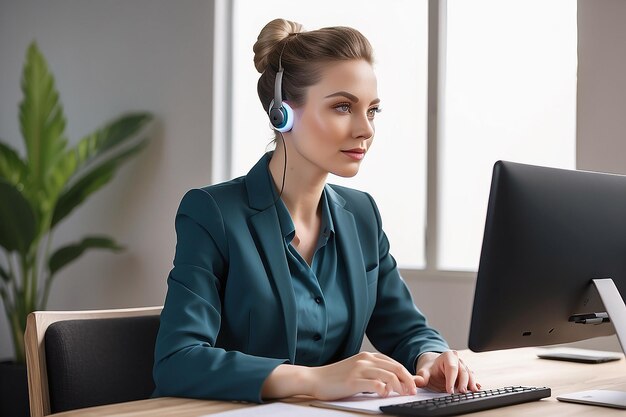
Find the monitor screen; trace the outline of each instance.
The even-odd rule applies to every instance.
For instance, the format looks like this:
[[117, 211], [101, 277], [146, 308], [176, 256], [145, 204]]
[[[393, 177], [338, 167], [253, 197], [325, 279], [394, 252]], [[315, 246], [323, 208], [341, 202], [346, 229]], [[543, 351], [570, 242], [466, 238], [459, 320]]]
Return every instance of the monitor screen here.
[[620, 294], [626, 294], [626, 176], [549, 168], [499, 161], [494, 167], [482, 248], [475, 292], [468, 347], [474, 351], [481, 351], [571, 342], [615, 333], [613, 324], [604, 319], [596, 320], [601, 324], [582, 324], [571, 321], [576, 314], [578, 318], [606, 311], [592, 280], [606, 278], [612, 279]]

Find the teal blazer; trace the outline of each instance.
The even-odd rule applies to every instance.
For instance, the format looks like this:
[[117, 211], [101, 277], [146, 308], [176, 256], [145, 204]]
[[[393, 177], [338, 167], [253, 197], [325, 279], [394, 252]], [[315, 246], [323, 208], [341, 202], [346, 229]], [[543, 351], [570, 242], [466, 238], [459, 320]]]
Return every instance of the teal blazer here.
[[[265, 380], [275, 367], [284, 363], [294, 363], [297, 331], [295, 298], [276, 209], [274, 205], [275, 192], [268, 168], [271, 153], [267, 153], [246, 176], [228, 182], [189, 191], [183, 198], [176, 216], [177, 245], [174, 266], [168, 278], [168, 289], [156, 343], [153, 375], [156, 387], [154, 395], [261, 402], [261, 389]], [[347, 358], [359, 352], [365, 333], [377, 349], [402, 363], [411, 373], [415, 373], [415, 359], [425, 351], [443, 352], [449, 348], [441, 336], [427, 324], [426, 319], [416, 307], [389, 251], [389, 243], [382, 229], [379, 212], [371, 196], [366, 193], [334, 185], [325, 185], [339, 253], [348, 270], [350, 294], [350, 331], [342, 357]]]

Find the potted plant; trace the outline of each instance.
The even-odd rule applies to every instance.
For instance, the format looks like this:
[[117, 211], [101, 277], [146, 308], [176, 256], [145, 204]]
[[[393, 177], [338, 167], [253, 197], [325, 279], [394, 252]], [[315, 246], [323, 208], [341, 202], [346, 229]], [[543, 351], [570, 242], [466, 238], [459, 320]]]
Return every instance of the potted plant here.
[[[126, 114], [110, 122], [82, 139], [74, 146], [68, 146], [65, 130], [66, 120], [53, 77], [42, 54], [34, 41], [28, 48], [21, 83], [23, 98], [19, 106], [19, 121], [26, 152], [25, 158], [0, 139], [0, 247], [5, 254], [0, 260], [0, 292], [11, 332], [15, 354], [14, 362], [21, 366], [24, 384], [3, 382], [0, 369], [0, 416], [7, 403], [1, 396], [9, 385], [25, 391], [27, 396], [24, 338], [27, 315], [33, 311], [46, 309], [50, 288], [60, 270], [90, 249], [103, 249], [117, 251], [123, 249], [112, 238], [105, 236], [87, 236], [76, 242], [59, 248], [53, 248], [53, 232], [60, 223], [93, 193], [109, 182], [122, 164], [146, 146], [148, 140], [139, 133], [152, 116], [147, 113]], [[4, 393], [10, 396], [8, 403], [15, 403], [17, 394]]]

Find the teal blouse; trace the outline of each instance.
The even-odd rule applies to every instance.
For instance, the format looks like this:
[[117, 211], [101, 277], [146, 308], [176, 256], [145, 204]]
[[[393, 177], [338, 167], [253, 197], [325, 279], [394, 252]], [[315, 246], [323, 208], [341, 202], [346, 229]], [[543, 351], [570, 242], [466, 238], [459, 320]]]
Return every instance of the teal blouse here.
[[296, 364], [311, 366], [317, 366], [336, 361], [344, 348], [349, 324], [348, 293], [346, 270], [338, 255], [334, 237], [335, 233], [331, 214], [325, 192], [323, 192], [321, 201], [322, 217], [320, 232], [311, 265], [306, 262], [291, 243], [295, 235], [295, 228], [289, 212], [281, 199], [277, 203], [278, 217], [285, 244], [285, 249], [296, 300], [297, 320]]

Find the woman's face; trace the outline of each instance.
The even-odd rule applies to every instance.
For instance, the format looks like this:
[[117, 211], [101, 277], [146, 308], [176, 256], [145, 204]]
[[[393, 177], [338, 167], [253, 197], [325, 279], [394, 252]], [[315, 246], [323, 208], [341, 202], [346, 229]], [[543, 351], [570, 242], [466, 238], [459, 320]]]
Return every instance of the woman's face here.
[[336, 61], [323, 68], [321, 81], [308, 88], [305, 103], [294, 109], [294, 126], [290, 134], [290, 143], [300, 157], [299, 166], [308, 164], [312, 170], [319, 170], [322, 174], [331, 173], [344, 177], [355, 176], [372, 142], [374, 134], [374, 118], [379, 109], [379, 100], [377, 94], [377, 81], [371, 65], [364, 60]]

